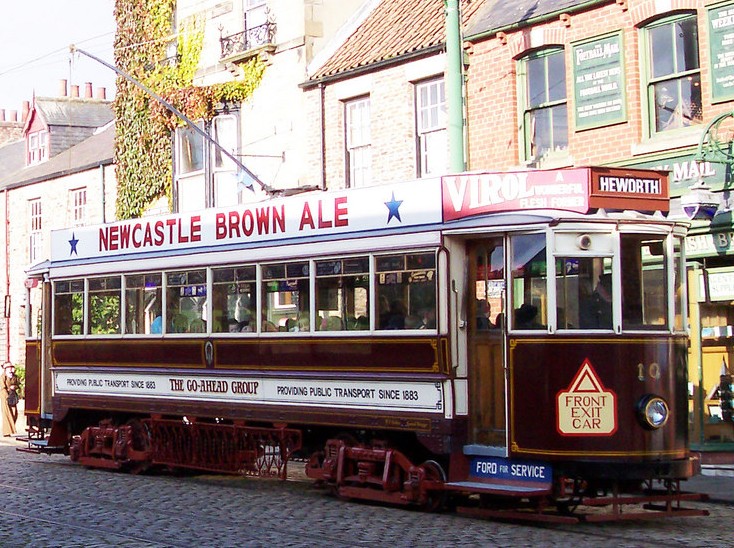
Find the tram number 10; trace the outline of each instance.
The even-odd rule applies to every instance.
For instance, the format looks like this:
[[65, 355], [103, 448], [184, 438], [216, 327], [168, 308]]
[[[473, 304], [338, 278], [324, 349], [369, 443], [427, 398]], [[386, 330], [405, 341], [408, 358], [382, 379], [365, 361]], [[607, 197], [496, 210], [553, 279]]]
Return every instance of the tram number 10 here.
[[657, 362], [653, 362], [646, 367], [643, 363], [638, 363], [638, 381], [644, 381], [648, 377], [655, 380], [659, 380], [661, 376], [661, 370], [660, 366]]

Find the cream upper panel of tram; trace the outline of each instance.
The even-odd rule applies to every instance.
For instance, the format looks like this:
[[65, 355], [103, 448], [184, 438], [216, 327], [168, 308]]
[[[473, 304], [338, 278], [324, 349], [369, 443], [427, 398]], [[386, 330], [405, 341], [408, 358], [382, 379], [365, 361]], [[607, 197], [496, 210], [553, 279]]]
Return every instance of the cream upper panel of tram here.
[[440, 224], [444, 218], [440, 178], [323, 192], [313, 192], [271, 199], [266, 201], [152, 217], [122, 220], [103, 225], [75, 227], [51, 231], [51, 258], [53, 263], [76, 262], [80, 260], [158, 252], [187, 253], [253, 245], [281, 245], [322, 238], [348, 239], [383, 231], [392, 233]]

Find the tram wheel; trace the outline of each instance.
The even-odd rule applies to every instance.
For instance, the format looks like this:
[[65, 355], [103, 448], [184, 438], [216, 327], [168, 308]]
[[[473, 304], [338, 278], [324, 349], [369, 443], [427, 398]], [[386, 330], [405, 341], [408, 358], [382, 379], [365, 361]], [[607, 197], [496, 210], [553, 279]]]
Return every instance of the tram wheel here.
[[144, 459], [134, 460], [133, 459], [128, 469], [131, 474], [142, 474], [150, 468], [151, 464], [149, 454], [151, 446], [151, 433], [147, 424], [141, 420], [137, 419], [131, 419], [125, 424], [131, 428], [132, 434], [132, 448], [135, 454], [144, 454]]
[[359, 441], [352, 433], [348, 432], [340, 432], [333, 438], [343, 442], [348, 447], [357, 447], [361, 445]]
[[[426, 500], [422, 508], [429, 512], [438, 512], [444, 507], [446, 500], [446, 491], [428, 490]], [[433, 460], [427, 460], [422, 465], [425, 472], [425, 479], [429, 481], [438, 481], [445, 483], [447, 479], [445, 472], [439, 463]]]
[[574, 481], [573, 493], [569, 497], [562, 500], [558, 499], [554, 501], [559, 513], [566, 515], [573, 515], [576, 511], [586, 493], [585, 491], [583, 482], [577, 478]]

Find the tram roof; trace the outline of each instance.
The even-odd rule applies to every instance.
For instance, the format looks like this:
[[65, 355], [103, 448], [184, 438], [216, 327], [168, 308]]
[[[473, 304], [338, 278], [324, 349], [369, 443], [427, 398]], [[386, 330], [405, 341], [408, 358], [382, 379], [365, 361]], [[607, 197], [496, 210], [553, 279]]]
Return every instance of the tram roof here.
[[[564, 220], [609, 221], [655, 219], [639, 212], [668, 211], [668, 180], [665, 172], [619, 168], [567, 168], [555, 170], [512, 171], [487, 173], [464, 173], [435, 178], [346, 190], [313, 192], [222, 208], [134, 219], [86, 227], [76, 227], [51, 231], [51, 261], [34, 266], [28, 272], [31, 276], [60, 267], [179, 256], [271, 248], [371, 238], [397, 238], [405, 245], [405, 235], [423, 234], [424, 242], [440, 241], [440, 234], [484, 228], [541, 226]], [[606, 214], [604, 207], [620, 211]]]

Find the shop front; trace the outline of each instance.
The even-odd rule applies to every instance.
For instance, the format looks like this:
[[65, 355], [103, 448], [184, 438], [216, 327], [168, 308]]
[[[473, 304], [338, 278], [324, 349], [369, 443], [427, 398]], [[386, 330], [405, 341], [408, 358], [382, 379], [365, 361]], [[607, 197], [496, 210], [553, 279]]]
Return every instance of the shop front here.
[[689, 362], [690, 441], [693, 449], [702, 451], [702, 461], [716, 463], [734, 463], [734, 421], [732, 414], [731, 374], [734, 370], [734, 252], [734, 231], [730, 226], [724, 230], [715, 220], [710, 227], [693, 227], [686, 241], [686, 248], [689, 264], [688, 287], [691, 339]]

